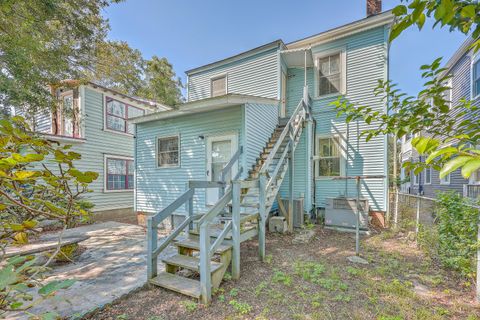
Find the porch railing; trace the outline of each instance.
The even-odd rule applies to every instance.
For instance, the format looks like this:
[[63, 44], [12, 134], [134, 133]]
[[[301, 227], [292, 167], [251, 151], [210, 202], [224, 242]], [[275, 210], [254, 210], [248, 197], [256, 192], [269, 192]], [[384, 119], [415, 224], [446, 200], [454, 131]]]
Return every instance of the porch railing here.
[[[294, 152], [302, 133], [305, 120], [311, 116], [311, 99], [308, 93], [308, 86], [304, 87], [303, 97], [292, 114], [262, 166], [259, 172], [259, 229], [258, 233], [259, 245], [259, 254], [262, 260], [265, 255], [265, 240], [266, 224], [269, 211], [274, 202], [273, 197], [270, 193], [276, 186], [277, 182], [282, 179], [286, 171], [285, 166], [289, 166], [289, 190], [290, 200], [293, 200], [293, 174]], [[293, 231], [293, 201], [289, 201], [289, 209], [288, 226], [290, 231]], [[275, 164], [274, 159], [279, 159]], [[283, 150], [280, 148], [284, 146]]]
[[[157, 267], [159, 254], [168, 247], [169, 244], [185, 229], [192, 230], [194, 221], [196, 221], [200, 229], [207, 224], [206, 221], [210, 222], [212, 218], [218, 215], [231, 200], [232, 192], [232, 188], [228, 189], [227, 193], [223, 195], [219, 201], [205, 214], [194, 214], [194, 204], [193, 200], [197, 189], [217, 188], [220, 190], [225, 190], [226, 186], [225, 178], [232, 169], [234, 164], [238, 161], [243, 151], [241, 146], [238, 151], [232, 157], [232, 158], [223, 169], [221, 176], [223, 181], [200, 181], [192, 180], [187, 183], [187, 190], [173, 202], [156, 214], [149, 217], [147, 221], [147, 277], [149, 280], [156, 277], [158, 273]], [[187, 214], [184, 221], [177, 227], [164, 239], [160, 245], [158, 243], [158, 225], [171, 216], [184, 204]], [[208, 251], [211, 257], [210, 251], [214, 253], [225, 237], [229, 230], [224, 230], [218, 238], [223, 239], [215, 242], [213, 249], [209, 247]], [[243, 170], [240, 166], [235, 179], [238, 179]], [[207, 247], [200, 245], [200, 252], [205, 251]], [[210, 236], [204, 232], [203, 237], [210, 239]], [[230, 229], [232, 225], [227, 223], [226, 229]], [[202, 232], [200, 232], [200, 237], [202, 240]]]

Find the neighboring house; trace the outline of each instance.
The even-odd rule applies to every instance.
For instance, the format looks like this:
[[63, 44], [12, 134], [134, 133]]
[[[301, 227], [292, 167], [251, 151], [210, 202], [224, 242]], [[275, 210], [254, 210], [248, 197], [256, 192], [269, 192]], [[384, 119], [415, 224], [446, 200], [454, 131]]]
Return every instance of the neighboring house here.
[[[475, 40], [468, 38], [447, 63], [445, 72], [451, 75], [447, 86], [451, 89], [446, 92], [447, 96], [447, 100], [451, 101], [451, 105], [457, 105], [461, 99], [471, 100], [475, 106], [480, 104], [480, 53], [475, 53], [469, 48]], [[480, 171], [475, 172], [469, 179], [463, 179], [459, 168], [441, 180], [439, 177], [439, 172], [433, 169], [428, 169], [416, 175], [402, 168], [401, 177], [404, 182], [401, 187], [402, 192], [417, 194], [422, 194], [429, 197], [435, 197], [437, 192], [453, 190], [467, 197], [476, 198], [480, 196]], [[410, 161], [425, 161], [425, 157], [419, 156], [417, 152], [412, 148], [411, 142], [412, 136], [406, 136], [402, 138], [401, 157], [401, 162]], [[476, 117], [480, 120], [480, 114], [468, 114], [467, 117]]]
[[169, 109], [168, 107], [138, 98], [128, 96], [93, 83], [79, 85], [76, 81], [66, 81], [64, 87], [57, 89], [53, 92], [59, 100], [59, 111], [55, 114], [47, 113], [35, 115], [31, 122], [34, 130], [44, 135], [46, 139], [72, 145], [72, 150], [81, 154], [82, 158], [75, 164], [78, 169], [84, 171], [93, 171], [99, 173], [98, 179], [91, 184], [90, 189], [94, 191], [84, 196], [95, 205], [93, 209], [96, 219], [105, 219], [125, 221], [135, 221], [133, 213], [134, 187], [134, 125], [127, 122], [129, 118], [141, 116], [156, 111]]
[[[356, 196], [355, 181], [338, 179], [342, 176], [375, 175], [376, 179], [362, 180], [362, 197], [369, 199], [371, 210], [385, 212], [387, 208], [387, 137], [379, 136], [368, 142], [358, 134], [371, 126], [364, 123], [346, 123], [342, 117], [338, 118], [330, 103], [342, 96], [359, 105], [367, 104], [383, 112], [385, 106], [381, 99], [372, 93], [379, 80], [386, 80], [388, 73], [388, 36], [393, 17], [390, 12], [385, 12], [287, 44], [278, 40], [225, 59], [187, 71], [187, 101], [176, 110], [150, 114], [133, 121], [137, 125], [136, 142], [136, 211], [154, 213], [167, 206], [183, 193], [189, 180], [219, 181], [221, 170], [239, 148], [243, 147], [243, 152], [233, 170], [232, 176], [241, 171], [239, 178], [251, 178], [260, 158], [265, 154], [265, 147], [277, 127], [287, 122], [302, 98], [305, 83], [312, 99], [313, 131], [309, 135], [305, 129], [295, 150], [294, 171], [294, 197], [304, 199], [304, 211], [309, 212], [316, 208], [325, 208], [328, 197]], [[219, 199], [218, 190], [209, 190], [195, 195], [194, 207], [204, 212]], [[279, 191], [280, 196], [287, 197], [289, 182], [287, 173]], [[310, 156], [307, 144], [309, 137], [312, 141]], [[177, 215], [186, 211], [183, 207], [178, 209]]]

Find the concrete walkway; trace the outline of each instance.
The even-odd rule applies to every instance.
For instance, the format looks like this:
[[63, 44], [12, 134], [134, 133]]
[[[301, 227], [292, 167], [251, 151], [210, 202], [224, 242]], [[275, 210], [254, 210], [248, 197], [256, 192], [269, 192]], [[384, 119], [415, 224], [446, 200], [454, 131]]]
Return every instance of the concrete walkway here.
[[[144, 228], [139, 226], [114, 222], [106, 222], [65, 230], [64, 237], [88, 236], [88, 239], [79, 243], [86, 249], [74, 263], [55, 266], [45, 280], [47, 282], [54, 280], [73, 279], [78, 280], [71, 288], [59, 291], [55, 297], [44, 301], [28, 311], [37, 314], [48, 310], [58, 312], [62, 317], [71, 318], [78, 318], [86, 313], [103, 306], [132, 291], [143, 286], [146, 282], [146, 237]], [[14, 313], [7, 315], [7, 319], [28, 319], [25, 315]], [[172, 255], [175, 251], [175, 247], [169, 247], [163, 252], [162, 256]], [[163, 269], [163, 264], [159, 262], [159, 272]], [[47, 235], [44, 240], [50, 239], [53, 235]]]

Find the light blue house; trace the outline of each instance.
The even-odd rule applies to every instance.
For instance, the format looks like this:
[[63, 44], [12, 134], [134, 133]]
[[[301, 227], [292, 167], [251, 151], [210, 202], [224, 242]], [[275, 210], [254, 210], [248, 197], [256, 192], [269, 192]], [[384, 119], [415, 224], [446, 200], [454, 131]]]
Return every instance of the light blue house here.
[[[228, 265], [232, 262], [232, 274], [235, 279], [240, 273], [240, 242], [258, 235], [260, 257], [265, 255], [265, 225], [271, 209], [277, 207], [279, 197], [303, 202], [303, 211], [309, 213], [325, 206], [329, 198], [355, 196], [355, 181], [342, 179], [347, 176], [374, 176], [378, 178], [361, 180], [361, 197], [368, 199], [372, 211], [386, 212], [387, 208], [387, 137], [377, 137], [368, 142], [358, 134], [371, 126], [361, 122], [346, 124], [343, 118], [338, 118], [330, 103], [341, 96], [358, 105], [369, 105], [382, 111], [386, 108], [383, 100], [372, 93], [379, 80], [386, 80], [388, 75], [388, 35], [393, 19], [391, 12], [379, 13], [380, 0], [368, 0], [370, 11], [367, 18], [287, 44], [278, 40], [228, 58], [188, 71], [187, 102], [176, 110], [154, 113], [132, 120], [136, 125], [135, 158], [136, 171], [135, 210], [153, 214], [148, 223], [148, 276], [152, 283], [207, 301], [211, 298], [211, 289], [218, 286]], [[162, 244], [157, 243], [156, 227], [163, 220], [173, 215], [186, 216], [184, 220]], [[167, 272], [157, 273], [157, 255], [174, 239], [180, 254], [163, 260]], [[200, 273], [200, 281], [184, 278], [176, 274], [177, 269], [190, 269]], [[293, 200], [287, 204], [289, 228], [293, 226]], [[177, 236], [188, 226], [189, 239], [178, 240]], [[210, 261], [214, 254], [220, 254], [220, 263]], [[191, 255], [192, 250], [201, 252], [199, 257]]]

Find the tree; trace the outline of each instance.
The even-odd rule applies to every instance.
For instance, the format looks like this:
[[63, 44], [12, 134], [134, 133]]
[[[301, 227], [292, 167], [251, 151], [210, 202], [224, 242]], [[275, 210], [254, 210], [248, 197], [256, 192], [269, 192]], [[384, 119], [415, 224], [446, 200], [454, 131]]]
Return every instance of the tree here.
[[180, 88], [182, 88], [182, 84], [180, 80], [173, 71], [173, 68], [166, 58], [160, 58], [153, 55], [152, 59], [146, 62], [146, 80], [147, 84], [143, 91], [141, 91], [139, 95], [148, 99], [151, 99], [165, 104], [174, 106], [175, 105], [182, 101]]
[[[27, 292], [27, 288], [36, 284], [36, 274], [45, 271], [51, 259], [42, 266], [36, 266], [36, 261], [26, 257], [16, 257], [5, 261], [4, 257], [5, 247], [14, 243], [20, 244], [28, 242], [29, 236], [38, 232], [34, 230], [40, 221], [47, 219], [59, 222], [63, 228], [72, 227], [78, 222], [88, 220], [90, 204], [81, 197], [89, 191], [88, 185], [98, 177], [97, 172], [82, 172], [75, 168], [74, 163], [81, 158], [80, 154], [70, 151], [70, 146], [48, 141], [32, 133], [26, 121], [21, 117], [16, 116], [9, 119], [0, 120], [0, 284], [0, 317], [4, 311], [15, 310], [26, 310], [35, 303], [29, 302], [32, 298]], [[69, 286], [74, 282], [68, 281], [56, 281], [40, 286], [38, 293], [43, 297], [48, 297], [55, 291]], [[59, 239], [58, 252], [61, 244]]]
[[[415, 97], [405, 95], [389, 81], [385, 82], [380, 81], [375, 94], [384, 98], [388, 105], [388, 109], [386, 113], [375, 111], [368, 106], [356, 106], [341, 98], [334, 102], [339, 116], [345, 114], [347, 122], [363, 119], [368, 124], [375, 124], [376, 128], [362, 132], [367, 141], [374, 136], [382, 134], [393, 134], [400, 138], [408, 133], [419, 135], [412, 140], [413, 147], [421, 154], [427, 156], [425, 163], [418, 162], [414, 163], [407, 162], [403, 165], [410, 169], [414, 169], [416, 175], [427, 166], [431, 166], [440, 171], [441, 178], [460, 168], [463, 176], [467, 178], [474, 172], [480, 168], [480, 152], [478, 148], [480, 136], [480, 127], [475, 117], [464, 117], [468, 114], [477, 114], [480, 107], [473, 105], [471, 101], [463, 99], [456, 105], [450, 106], [451, 102], [446, 99], [445, 92], [450, 89], [446, 84], [450, 76], [441, 65], [441, 57], [429, 65], [422, 66], [423, 73], [422, 77], [426, 80], [423, 90]], [[400, 5], [393, 9], [393, 13], [399, 18], [393, 27], [390, 36], [390, 40], [395, 39], [407, 28], [415, 24], [421, 29], [424, 24], [426, 17], [432, 17], [436, 21], [434, 25], [449, 26], [451, 30], [458, 30], [466, 34], [473, 30], [472, 36], [476, 39], [472, 46], [474, 51], [480, 49], [480, 43], [478, 37], [480, 33], [480, 3], [471, 1], [451, 0], [414, 0], [408, 6]]]
[[128, 95], [138, 95], [145, 83], [143, 75], [145, 71], [145, 62], [140, 51], [132, 48], [125, 41], [105, 41], [98, 44], [96, 49], [94, 62], [90, 71], [87, 75], [87, 77], [101, 85], [121, 92]]
[[154, 55], [151, 60], [144, 59], [140, 51], [132, 48], [125, 42], [107, 41], [97, 45], [95, 65], [88, 76], [93, 81], [126, 94], [156, 101], [165, 104], [173, 106], [182, 101], [181, 94], [182, 83], [176, 76], [171, 65], [166, 58], [160, 58]]
[[390, 42], [396, 38], [406, 29], [416, 24], [421, 31], [427, 18], [431, 18], [435, 20], [434, 29], [438, 24], [442, 27], [449, 26], [451, 31], [455, 30], [463, 33], [467, 35], [472, 32], [471, 37], [477, 40], [473, 43], [472, 47], [477, 52], [480, 48], [480, 39], [478, 39], [480, 35], [480, 2], [468, 0], [416, 0], [410, 1], [406, 0], [402, 0], [406, 5], [398, 5], [391, 11], [398, 19], [390, 34]]
[[89, 67], [95, 52], [95, 45], [104, 39], [108, 30], [108, 24], [101, 14], [101, 10], [117, 0], [67, 0], [19, 1], [7, 0], [0, 3], [0, 105], [7, 106], [19, 106], [33, 112], [40, 109], [44, 110], [54, 108], [53, 97], [48, 88], [48, 84], [55, 84], [66, 79], [81, 79], [84, 72]]

